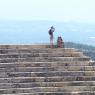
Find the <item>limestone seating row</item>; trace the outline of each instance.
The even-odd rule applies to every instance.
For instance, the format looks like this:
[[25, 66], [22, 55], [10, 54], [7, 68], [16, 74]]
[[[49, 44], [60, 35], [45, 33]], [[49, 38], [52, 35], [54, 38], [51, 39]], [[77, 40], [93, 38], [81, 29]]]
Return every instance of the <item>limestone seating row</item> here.
[[67, 87], [72, 86], [81, 86], [79, 87], [83, 86], [85, 86], [89, 87], [87, 86], [91, 87], [89, 86], [95, 87], [95, 81], [73, 81], [71, 82], [37, 82], [23, 83], [0, 83], [0, 89], [6, 89], [19, 88], [27, 88], [40, 87], [62, 87], [69, 86]]
[[[45, 92], [47, 93], [43, 92], [39, 93], [35, 93], [27, 94], [29, 93], [18, 94], [19, 95], [94, 95], [95, 93], [94, 91], [90, 92], [92, 91], [79, 91], [81, 92], [77, 91], [79, 92], [55, 92], [57, 93], [53, 92]], [[16, 95], [17, 95], [17, 94], [13, 94]]]
[[54, 61], [58, 62], [63, 61], [65, 62], [69, 61], [67, 62], [74, 61], [90, 61], [90, 58], [88, 57], [30, 57], [26, 58], [0, 58], [0, 63], [4, 63], [17, 62], [50, 62]]
[[61, 67], [63, 66], [56, 67], [58, 66], [53, 66], [51, 67], [10, 67], [0, 68], [0, 72], [42, 72], [55, 71], [95, 71], [95, 66], [67, 66]]
[[68, 62], [18, 62], [4, 63], [0, 63], [0, 68], [9, 68], [22, 67], [46, 67], [44, 68], [49, 67], [64, 67], [62, 68], [67, 67], [67, 69], [70, 65], [70, 67], [73, 66], [84, 66], [82, 67], [87, 66], [93, 66], [94, 69], [95, 63], [95, 62], [81, 61], [74, 61], [70, 62], [66, 61]]
[[24, 49], [18, 50], [12, 49], [14, 50], [10, 49], [1, 49], [0, 52], [0, 54], [8, 54], [21, 53], [48, 53], [50, 51], [46, 50], [32, 50]]
[[6, 49], [2, 48], [2, 50], [0, 47], [0, 53], [10, 53], [14, 52], [21, 53], [34, 53], [32, 52], [37, 53], [42, 53], [40, 52], [45, 53], [52, 52], [52, 53], [56, 51], [57, 52], [73, 52], [77, 51], [73, 48], [52, 48], [54, 49], [48, 48], [42, 48], [38, 49], [32, 48], [28, 49], [30, 48], [23, 48], [17, 49], [19, 48], [15, 49], [16, 48], [10, 49]]
[[63, 87], [41, 87], [27, 88], [18, 88], [4, 89], [0, 89], [0, 92], [2, 92], [2, 94], [5, 94], [10, 93], [8, 94], [17, 93], [34, 93], [41, 92], [39, 93], [43, 92], [47, 93], [45, 92], [71, 92], [84, 91], [95, 91], [95, 86], [65, 86]]
[[[5, 67], [7, 68], [0, 68], [0, 72], [41, 72], [54, 71], [54, 68], [52, 67], [11, 67], [13, 68], [9, 67]], [[55, 70], [56, 70], [56, 69], [55, 68]]]
[[83, 54], [80, 52], [72, 52], [74, 53], [68, 52], [63, 52], [65, 53], [62, 52], [60, 53], [14, 53], [4, 54], [0, 54], [0, 58], [20, 58], [33, 57], [80, 57], [81, 56], [82, 58]]
[[[32, 44], [34, 45], [0, 45], [0, 48], [5, 49], [20, 49], [24, 48], [33, 49], [31, 48], [35, 49], [34, 48], [38, 49], [43, 48], [44, 49], [50, 47], [49, 44], [40, 44], [36, 45]], [[54, 46], [56, 46], [55, 44]]]
[[6, 78], [8, 77], [4, 78], [0, 78], [0, 83], [30, 83], [35, 82], [33, 83], [38, 82], [42, 82], [40, 83], [45, 82], [73, 82], [71, 83], [75, 82], [79, 83], [80, 82], [85, 82], [83, 83], [88, 82], [93, 82], [91, 83], [95, 82], [95, 76], [59, 76], [45, 77], [27, 77], [21, 76], [23, 77], [19, 76], [21, 77], [10, 77]]
[[77, 92], [44, 92], [32, 93], [24, 93], [12, 94], [1, 94], [4, 95], [94, 95], [95, 93], [94, 91], [77, 91], [79, 92], [75, 91]]
[[[17, 50], [22, 49], [35, 49], [39, 50], [40, 48], [40, 50], [45, 49], [50, 49], [50, 46], [48, 45], [0, 45], [0, 49], [19, 49]], [[64, 48], [52, 48], [58, 50], [60, 50]], [[74, 49], [72, 47], [72, 50], [76, 50]], [[57, 45], [53, 46], [55, 47]], [[71, 48], [69, 48], [70, 49], [71, 51]]]
[[0, 48], [0, 51], [3, 50], [7, 51], [5, 50], [9, 51], [13, 50], [14, 51], [18, 50], [17, 51], [23, 50], [24, 52], [24, 50], [31, 51], [31, 50], [34, 51], [47, 51], [48, 50], [53, 51], [57, 51], [55, 50], [60, 51], [66, 51], [73, 52], [77, 50], [74, 48], [27, 48], [29, 47], [25, 48], [24, 47], [22, 48]]
[[19, 77], [48, 77], [61, 76], [95, 76], [95, 71], [49, 71], [47, 72], [0, 72], [0, 78], [6, 78]]

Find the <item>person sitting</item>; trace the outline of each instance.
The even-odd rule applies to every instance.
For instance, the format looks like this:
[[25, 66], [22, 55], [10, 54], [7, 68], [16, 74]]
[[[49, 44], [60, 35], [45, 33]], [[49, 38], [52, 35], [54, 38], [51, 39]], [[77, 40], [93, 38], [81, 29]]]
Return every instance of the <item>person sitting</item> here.
[[58, 37], [57, 42], [57, 47], [62, 48], [64, 47], [64, 43], [62, 37], [60, 37], [62, 36]]

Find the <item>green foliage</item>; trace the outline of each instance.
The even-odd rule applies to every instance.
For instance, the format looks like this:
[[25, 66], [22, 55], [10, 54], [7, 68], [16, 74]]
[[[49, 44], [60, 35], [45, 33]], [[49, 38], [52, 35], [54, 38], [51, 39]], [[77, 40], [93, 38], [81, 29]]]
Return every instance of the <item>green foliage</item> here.
[[65, 43], [65, 48], [74, 48], [78, 50], [78, 51], [82, 51], [85, 55], [91, 57], [93, 61], [94, 59], [95, 61], [95, 47], [93, 46], [81, 44], [70, 42], [65, 42], [64, 45]]
[[70, 42], [65, 42], [65, 47], [68, 48], [75, 48], [81, 50], [79, 49], [84, 50], [95, 51], [95, 47], [93, 46], [81, 44]]

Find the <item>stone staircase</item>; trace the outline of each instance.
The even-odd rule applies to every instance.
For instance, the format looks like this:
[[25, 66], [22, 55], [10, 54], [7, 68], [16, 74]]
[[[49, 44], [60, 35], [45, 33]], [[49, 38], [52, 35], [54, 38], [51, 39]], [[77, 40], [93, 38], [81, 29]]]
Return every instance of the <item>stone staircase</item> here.
[[54, 48], [52, 49], [47, 46], [49, 45], [0, 45], [0, 95], [95, 95], [95, 62], [91, 61], [91, 59], [90, 58], [83, 55], [83, 53], [79, 52], [72, 48]]

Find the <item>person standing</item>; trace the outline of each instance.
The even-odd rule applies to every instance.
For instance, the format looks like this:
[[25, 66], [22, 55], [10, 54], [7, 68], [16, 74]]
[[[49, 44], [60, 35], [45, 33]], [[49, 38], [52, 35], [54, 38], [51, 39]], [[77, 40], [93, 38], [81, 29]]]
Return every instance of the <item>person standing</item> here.
[[49, 29], [50, 41], [50, 47], [53, 48], [53, 42], [54, 36], [53, 38], [53, 33], [55, 30], [55, 29], [52, 25], [50, 29]]

